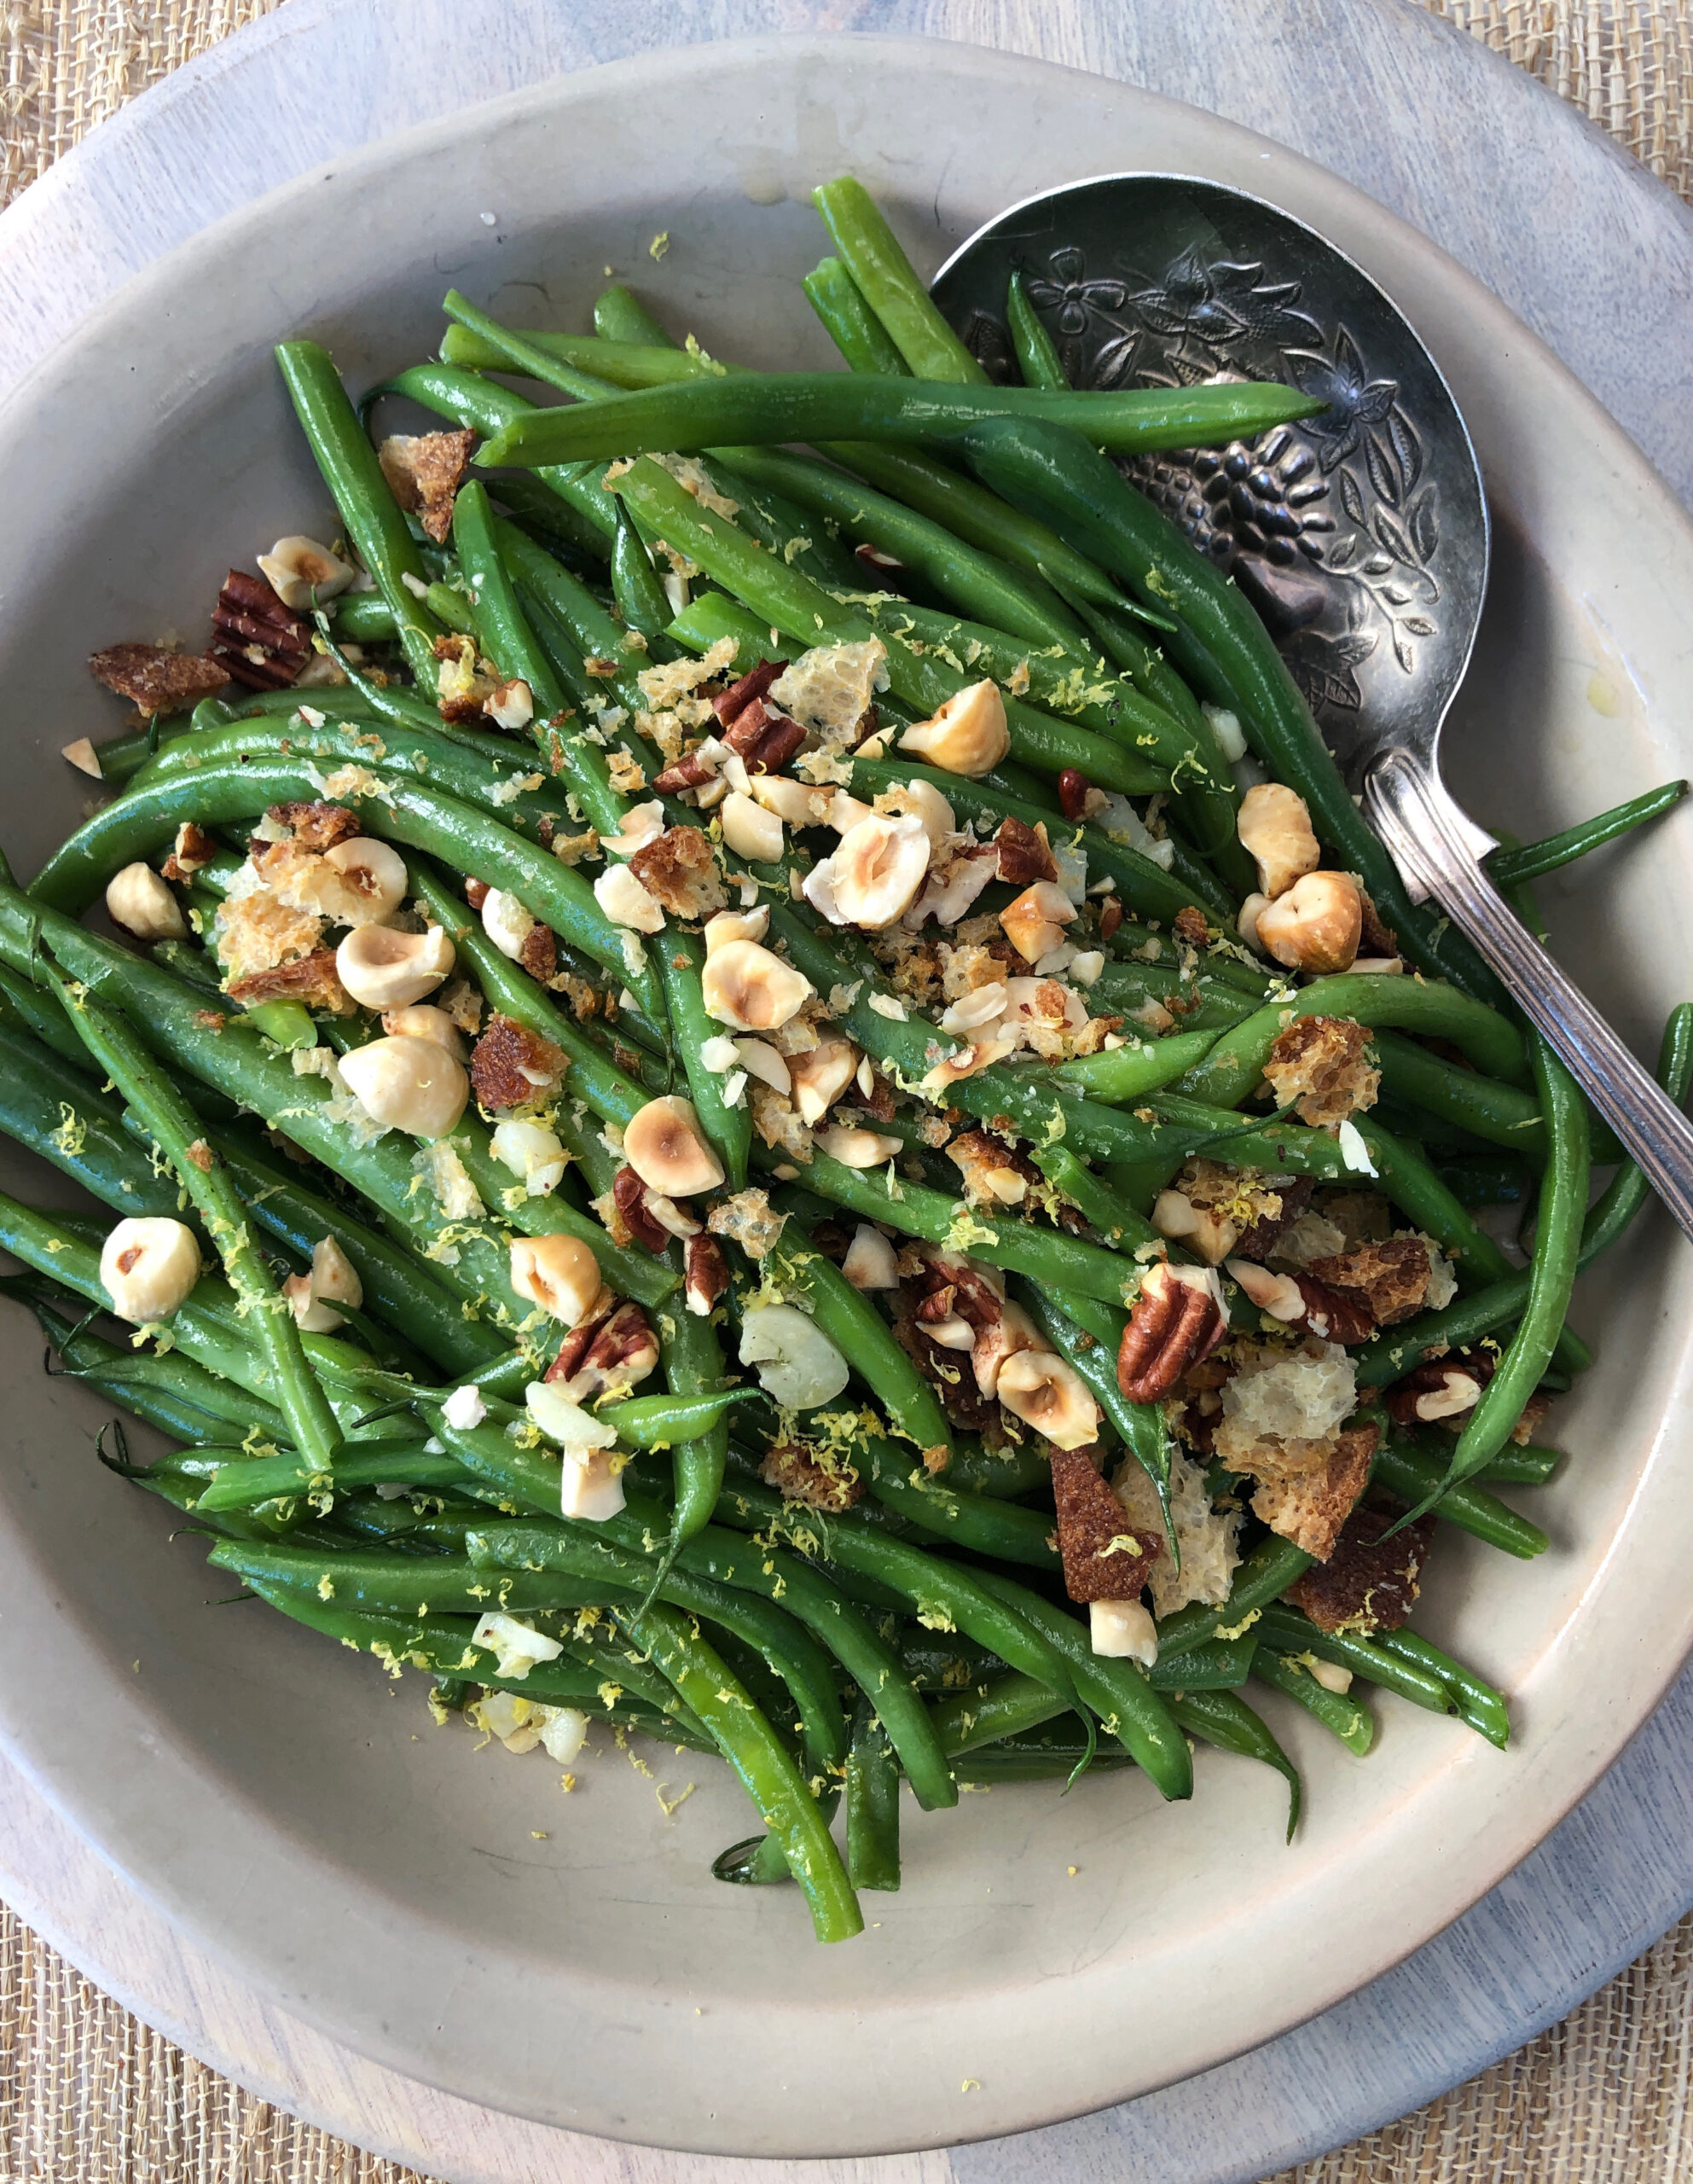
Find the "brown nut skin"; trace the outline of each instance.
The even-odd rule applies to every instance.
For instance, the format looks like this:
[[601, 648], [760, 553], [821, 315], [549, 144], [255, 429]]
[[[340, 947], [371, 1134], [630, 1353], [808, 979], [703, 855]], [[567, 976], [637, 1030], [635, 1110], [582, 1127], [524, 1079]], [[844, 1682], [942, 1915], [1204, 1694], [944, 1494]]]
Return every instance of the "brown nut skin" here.
[[1362, 907], [1356, 883], [1345, 873], [1320, 871], [1307, 874], [1283, 895], [1259, 912], [1256, 922], [1256, 943], [1284, 966], [1315, 976], [1333, 974], [1348, 969], [1358, 954], [1362, 928]]
[[1138, 1403], [1158, 1402], [1168, 1395], [1189, 1366], [1207, 1356], [1221, 1340], [1227, 1327], [1219, 1300], [1215, 1276], [1206, 1270], [1159, 1261], [1149, 1269], [1122, 1338], [1117, 1361], [1117, 1385], [1126, 1399]]

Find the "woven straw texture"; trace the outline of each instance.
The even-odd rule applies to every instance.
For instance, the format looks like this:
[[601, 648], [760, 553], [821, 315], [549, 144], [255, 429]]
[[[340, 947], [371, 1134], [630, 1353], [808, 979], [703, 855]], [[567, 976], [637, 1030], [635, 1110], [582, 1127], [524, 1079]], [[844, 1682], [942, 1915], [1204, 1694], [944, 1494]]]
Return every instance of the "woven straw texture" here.
[[[96, 1989], [0, 1906], [0, 2184], [426, 2184], [412, 2173], [345, 2146], [249, 2095], [172, 2047]], [[1272, 2184], [1693, 2184], [1693, 1917], [1563, 2022], [1476, 2081], [1357, 2144], [1272, 2180]], [[0, 0], [0, 203], [9, 200], [123, 102], [278, 3], [280, 0]], [[1693, 6], [1689, 0], [1426, 0], [1429, 4], [1580, 107], [1673, 188], [1693, 198]]]

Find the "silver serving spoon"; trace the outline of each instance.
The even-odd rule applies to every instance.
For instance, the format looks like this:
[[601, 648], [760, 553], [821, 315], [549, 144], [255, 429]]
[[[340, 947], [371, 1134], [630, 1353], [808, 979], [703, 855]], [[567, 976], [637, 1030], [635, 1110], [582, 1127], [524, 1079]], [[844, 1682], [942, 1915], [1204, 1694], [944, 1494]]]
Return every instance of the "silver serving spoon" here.
[[1003, 316], [1009, 276], [1017, 270], [1078, 388], [1191, 383], [1220, 375], [1284, 380], [1329, 402], [1324, 414], [1221, 451], [1151, 456], [1125, 466], [1201, 551], [1232, 573], [1268, 623], [1348, 781], [1416, 902], [1433, 899], [1465, 934], [1572, 1071], [1693, 1240], [1693, 1127], [1497, 892], [1479, 861], [1497, 844], [1461, 810], [1441, 780], [1440, 730], [1468, 665], [1484, 604], [1490, 527], [1479, 467], [1462, 415], [1435, 363], [1394, 305], [1357, 264], [1299, 220], [1246, 193], [1201, 179], [1128, 174], [1090, 180], [1022, 201], [978, 230], [946, 263], [932, 284], [935, 299], [994, 377], [1016, 376]]

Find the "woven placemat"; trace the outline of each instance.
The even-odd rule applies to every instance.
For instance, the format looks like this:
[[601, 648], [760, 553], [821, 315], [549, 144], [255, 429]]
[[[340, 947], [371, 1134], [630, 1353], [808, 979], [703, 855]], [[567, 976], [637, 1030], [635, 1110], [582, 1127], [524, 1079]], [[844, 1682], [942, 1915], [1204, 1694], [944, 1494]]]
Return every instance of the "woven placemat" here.
[[[413, 2172], [358, 2152], [256, 2099], [183, 2053], [98, 1991], [0, 1905], [0, 2184], [426, 2184]], [[1270, 2184], [1693, 2184], [1693, 1916], [1573, 2014], [1478, 2079], [1349, 2147], [1283, 2174]], [[0, 204], [9, 200], [119, 106], [281, 0], [0, 0]], [[1425, 0], [1583, 110], [1673, 188], [1693, 198], [1693, 6], [1689, 0]]]

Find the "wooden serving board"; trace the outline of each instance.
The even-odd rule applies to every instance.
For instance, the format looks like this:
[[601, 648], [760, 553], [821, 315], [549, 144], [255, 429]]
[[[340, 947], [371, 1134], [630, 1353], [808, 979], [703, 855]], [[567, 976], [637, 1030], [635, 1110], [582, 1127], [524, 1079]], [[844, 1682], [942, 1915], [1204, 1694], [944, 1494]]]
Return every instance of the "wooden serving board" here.
[[[1580, 117], [1443, 21], [1392, 0], [719, 0], [693, 10], [634, 9], [614, 0], [296, 0], [133, 103], [0, 217], [0, 388], [50, 365], [55, 343], [120, 283], [217, 218], [300, 172], [398, 130], [557, 74], [665, 44], [779, 29], [899, 32], [992, 45], [1093, 70], [1206, 107], [1278, 139], [1363, 188], [1429, 234], [1493, 288], [1564, 358], [1693, 504], [1693, 426], [1684, 410], [1685, 299], [1693, 293], [1693, 215]], [[1568, 2010], [1693, 1905], [1693, 1848], [1681, 1823], [1693, 1798], [1693, 1670], [1608, 1777], [1510, 1878], [1416, 1956], [1308, 2025], [1236, 2062], [1104, 2114], [1016, 2138], [881, 2160], [803, 2164], [805, 2179], [894, 2184], [1021, 2184], [1060, 2163], [1085, 2176], [1241, 2184], [1354, 2137], [1470, 2077]], [[459, 2184], [686, 2179], [688, 2184], [800, 2184], [801, 2165], [684, 2157], [579, 2137], [475, 2107], [383, 2070], [256, 2000], [113, 1872], [20, 1775], [0, 1764], [0, 1894], [89, 1976], [191, 2051], [258, 2093], [355, 2142]]]

